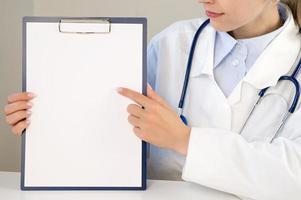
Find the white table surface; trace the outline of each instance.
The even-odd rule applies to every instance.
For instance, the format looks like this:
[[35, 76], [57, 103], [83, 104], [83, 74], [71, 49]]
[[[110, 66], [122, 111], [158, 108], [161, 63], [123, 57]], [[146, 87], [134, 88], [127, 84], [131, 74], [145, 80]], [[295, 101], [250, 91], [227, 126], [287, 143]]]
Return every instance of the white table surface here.
[[183, 200], [238, 200], [238, 198], [231, 195], [214, 190], [195, 184], [179, 181], [148, 180], [148, 186], [146, 191], [22, 191], [19, 189], [20, 181], [20, 173], [10, 172], [0, 172], [0, 199], [3, 200], [69, 200], [113, 200], [121, 199], [138, 200], [142, 199], [147, 200], [154, 199], [158, 200], [162, 199]]

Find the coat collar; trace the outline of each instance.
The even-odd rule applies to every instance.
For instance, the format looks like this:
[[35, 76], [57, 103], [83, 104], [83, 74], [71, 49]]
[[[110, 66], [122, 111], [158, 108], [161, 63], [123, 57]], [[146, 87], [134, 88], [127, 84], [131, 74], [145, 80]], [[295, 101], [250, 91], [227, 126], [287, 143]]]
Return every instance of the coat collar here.
[[[275, 86], [281, 76], [288, 73], [294, 64], [299, 54], [299, 51], [301, 47], [299, 28], [295, 23], [290, 9], [286, 5], [287, 18], [288, 22], [280, 34], [274, 38], [274, 40], [269, 44], [258, 58], [247, 74], [228, 97], [230, 103], [233, 104], [240, 100], [242, 82], [246, 82], [258, 89], [262, 89], [271, 86]], [[214, 50], [216, 31], [213, 27], [209, 25], [197, 41], [201, 41], [196, 47], [190, 75], [191, 78], [201, 76], [199, 75], [205, 74], [213, 76]], [[206, 55], [204, 56], [196, 56], [198, 55]]]
[[[216, 31], [209, 23], [208, 25], [199, 36], [195, 49], [192, 65], [190, 73], [190, 77], [196, 77], [202, 74], [212, 75], [213, 77], [214, 53], [214, 47], [216, 35]], [[207, 56], [202, 56], [202, 55], [206, 55]]]
[[230, 103], [233, 104], [239, 101], [241, 97], [241, 90], [242, 82], [246, 82], [250, 84], [257, 89], [262, 89], [267, 87], [271, 87], [276, 85], [280, 77], [286, 74], [293, 68], [300, 51], [301, 45], [301, 39], [298, 26], [295, 22], [290, 9], [286, 6], [288, 17], [288, 22], [282, 31], [266, 48], [258, 58], [250, 70], [247, 74], [233, 91], [229, 98]]
[[248, 82], [256, 87], [256, 88], [261, 89], [270, 86], [275, 86], [281, 76], [289, 72], [296, 60], [298, 56], [301, 44], [300, 40], [299, 27], [295, 23], [293, 17], [291, 13], [289, 13], [288, 18], [288, 22], [286, 26], [283, 30], [274, 40], [263, 52], [256, 61], [251, 69], [244, 78], [244, 81]]

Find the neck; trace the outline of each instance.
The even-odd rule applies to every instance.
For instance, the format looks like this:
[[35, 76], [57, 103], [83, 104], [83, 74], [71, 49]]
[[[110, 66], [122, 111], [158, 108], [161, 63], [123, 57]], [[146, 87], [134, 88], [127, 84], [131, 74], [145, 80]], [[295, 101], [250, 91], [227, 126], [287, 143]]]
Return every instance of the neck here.
[[269, 33], [277, 29], [282, 26], [281, 18], [280, 17], [277, 6], [274, 6], [269, 12], [265, 12], [261, 15], [251, 22], [239, 28], [229, 32], [230, 35], [236, 39], [245, 39], [255, 37]]

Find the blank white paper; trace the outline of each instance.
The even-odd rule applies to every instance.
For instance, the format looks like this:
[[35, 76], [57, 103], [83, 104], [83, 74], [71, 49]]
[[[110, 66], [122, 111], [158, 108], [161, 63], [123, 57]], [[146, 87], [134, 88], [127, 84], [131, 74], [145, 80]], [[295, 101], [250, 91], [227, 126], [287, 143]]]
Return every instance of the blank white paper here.
[[28, 187], [49, 187], [53, 186], [64, 187], [140, 187], [142, 178], [142, 141], [138, 139], [132, 131], [132, 127], [127, 120], [128, 114], [125, 107], [132, 102], [116, 92], [115, 88], [119, 86], [127, 87], [142, 93], [143, 24], [111, 24], [111, 34], [67, 34], [58, 32], [58, 23], [27, 22], [26, 35], [26, 90], [36, 93], [37, 97], [32, 100], [33, 104], [31, 122], [26, 131], [25, 160], [25, 175], [24, 185]]

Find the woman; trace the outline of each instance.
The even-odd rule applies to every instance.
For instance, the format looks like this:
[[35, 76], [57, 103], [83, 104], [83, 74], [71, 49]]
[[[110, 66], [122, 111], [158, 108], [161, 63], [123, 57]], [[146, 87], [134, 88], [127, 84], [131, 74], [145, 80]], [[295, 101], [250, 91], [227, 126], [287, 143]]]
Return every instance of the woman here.
[[[255, 199], [300, 199], [301, 193], [301, 121], [301, 111], [298, 104], [296, 112], [290, 116], [275, 138], [275, 134], [288, 108], [287, 103], [295, 92], [286, 82], [276, 84], [281, 75], [291, 74], [297, 63], [301, 45], [300, 25], [301, 5], [300, 0], [291, 0], [281, 3], [276, 0], [197, 0], [203, 4], [210, 21], [199, 36], [194, 54], [183, 112], [187, 119], [187, 126], [176, 112], [182, 89], [192, 38], [205, 19], [196, 19], [178, 22], [170, 26], [152, 39], [148, 48], [148, 81], [147, 96], [126, 88], [118, 88], [117, 91], [122, 95], [133, 100], [136, 104], [130, 104], [127, 109], [129, 113], [128, 121], [133, 127], [133, 132], [140, 138], [150, 143], [149, 177], [157, 179], [186, 180], [244, 197]], [[8, 97], [8, 104], [5, 108], [6, 120], [12, 127], [12, 132], [19, 135], [28, 127], [31, 105], [29, 101], [35, 96], [31, 93], [17, 93]], [[257, 102], [259, 90], [267, 87], [271, 87], [252, 116], [247, 120], [253, 106]]]

